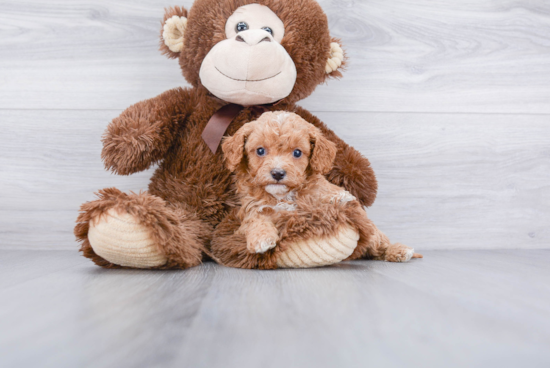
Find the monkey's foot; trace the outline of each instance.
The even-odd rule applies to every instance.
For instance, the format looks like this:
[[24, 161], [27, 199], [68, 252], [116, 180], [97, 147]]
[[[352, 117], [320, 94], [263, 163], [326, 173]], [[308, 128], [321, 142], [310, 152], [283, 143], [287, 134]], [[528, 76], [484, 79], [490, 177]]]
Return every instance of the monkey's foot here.
[[277, 266], [281, 268], [307, 268], [324, 266], [334, 264], [342, 261], [348, 258], [353, 252], [357, 246], [359, 238], [359, 234], [356, 229], [350, 226], [343, 226], [336, 235], [329, 237], [312, 238], [305, 240], [301, 240], [285, 244], [285, 250], [281, 252], [277, 260]]
[[136, 268], [149, 268], [161, 266], [167, 263], [167, 258], [159, 249], [156, 243], [151, 236], [150, 229], [143, 225], [141, 225], [135, 217], [128, 213], [118, 211], [112, 208], [98, 218], [91, 221], [88, 234], [88, 240], [95, 253], [109, 262], [121, 266]]

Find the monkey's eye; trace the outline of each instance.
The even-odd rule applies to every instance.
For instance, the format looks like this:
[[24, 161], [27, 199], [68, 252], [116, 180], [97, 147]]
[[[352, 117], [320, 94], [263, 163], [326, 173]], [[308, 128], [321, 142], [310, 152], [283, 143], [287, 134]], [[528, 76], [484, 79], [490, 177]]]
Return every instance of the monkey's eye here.
[[273, 36], [273, 30], [269, 27], [266, 27], [262, 28], [262, 29], [269, 33]]
[[249, 27], [247, 23], [243, 22], [239, 22], [236, 26], [236, 31], [239, 32], [245, 31], [249, 29]]
[[298, 149], [296, 149], [295, 151], [294, 149], [293, 156], [296, 158], [300, 158], [302, 155], [302, 151]]
[[256, 150], [257, 155], [261, 157], [264, 156], [265, 156], [266, 152], [264, 148], [262, 147], [261, 147]]

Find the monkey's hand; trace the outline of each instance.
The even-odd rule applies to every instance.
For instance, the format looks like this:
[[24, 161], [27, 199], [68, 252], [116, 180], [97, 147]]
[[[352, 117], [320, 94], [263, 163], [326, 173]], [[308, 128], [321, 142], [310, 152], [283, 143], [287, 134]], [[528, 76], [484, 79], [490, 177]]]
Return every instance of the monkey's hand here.
[[374, 172], [367, 158], [346, 143], [316, 117], [306, 110], [297, 106], [295, 112], [307, 121], [320, 129], [325, 137], [337, 145], [338, 150], [334, 163], [333, 168], [326, 176], [331, 183], [343, 188], [355, 196], [362, 205], [367, 207], [372, 205], [376, 197], [378, 185]]
[[145, 170], [164, 157], [172, 143], [182, 116], [188, 115], [192, 109], [192, 102], [189, 97], [189, 91], [178, 88], [164, 93], [154, 98], [137, 103], [127, 109], [110, 123], [102, 139], [103, 144], [102, 157], [106, 168], [120, 175], [126, 175]]
[[373, 170], [368, 160], [352, 147], [342, 142], [341, 146], [338, 151], [333, 168], [326, 176], [329, 181], [334, 184], [343, 188], [356, 197], [363, 206], [371, 206], [376, 197], [377, 189], [377, 181]]

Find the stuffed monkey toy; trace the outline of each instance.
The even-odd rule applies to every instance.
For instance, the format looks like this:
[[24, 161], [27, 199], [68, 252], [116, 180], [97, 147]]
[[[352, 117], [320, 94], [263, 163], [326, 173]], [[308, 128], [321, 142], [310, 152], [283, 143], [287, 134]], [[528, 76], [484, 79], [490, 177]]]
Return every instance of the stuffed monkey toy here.
[[220, 143], [223, 136], [231, 136], [246, 123], [255, 120], [265, 111], [291, 111], [318, 128], [337, 148], [333, 168], [325, 174], [327, 180], [351, 193], [362, 206], [370, 206], [375, 199], [377, 188], [375, 176], [368, 160], [338, 137], [317, 118], [295, 103], [310, 95], [318, 85], [331, 78], [340, 77], [346, 58], [338, 40], [330, 36], [326, 15], [315, 0], [196, 0], [189, 12], [180, 6], [167, 9], [162, 24], [160, 49], [167, 57], [177, 59], [190, 88], [177, 88], [131, 106], [109, 124], [103, 138], [102, 158], [107, 169], [119, 175], [128, 175], [145, 170], [154, 164], [159, 165], [152, 177], [147, 192], [124, 193], [115, 188], [99, 190], [97, 200], [82, 204], [75, 229], [84, 256], [105, 268], [182, 269], [199, 265], [207, 257], [215, 228], [238, 204], [232, 174], [225, 166]]

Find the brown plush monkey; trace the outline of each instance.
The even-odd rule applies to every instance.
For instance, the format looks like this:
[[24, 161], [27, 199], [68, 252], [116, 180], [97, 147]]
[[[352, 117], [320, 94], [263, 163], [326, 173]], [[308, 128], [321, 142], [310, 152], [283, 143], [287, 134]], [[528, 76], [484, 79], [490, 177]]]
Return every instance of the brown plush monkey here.
[[102, 157], [107, 168], [120, 175], [127, 175], [147, 169], [156, 162], [159, 166], [152, 177], [148, 192], [126, 194], [114, 188], [100, 190], [96, 200], [82, 205], [75, 232], [84, 255], [100, 266], [166, 269], [191, 267], [199, 264], [208, 251], [214, 229], [238, 204], [231, 173], [225, 167], [219, 143], [223, 135], [232, 135], [246, 123], [256, 119], [265, 111], [285, 111], [294, 112], [321, 130], [324, 136], [336, 145], [337, 151], [333, 169], [325, 175], [328, 180], [350, 192], [363, 206], [370, 206], [376, 197], [377, 183], [368, 160], [340, 139], [313, 115], [295, 104], [310, 95], [318, 85], [333, 77], [340, 77], [345, 58], [338, 40], [330, 37], [326, 15], [315, 0], [196, 0], [189, 12], [177, 6], [166, 11], [161, 32], [161, 51], [171, 58], [178, 58], [184, 76], [193, 88], [178, 88], [131, 106], [109, 125], [103, 139]]

